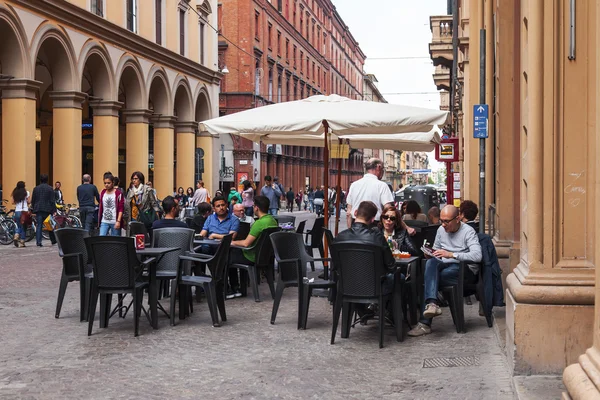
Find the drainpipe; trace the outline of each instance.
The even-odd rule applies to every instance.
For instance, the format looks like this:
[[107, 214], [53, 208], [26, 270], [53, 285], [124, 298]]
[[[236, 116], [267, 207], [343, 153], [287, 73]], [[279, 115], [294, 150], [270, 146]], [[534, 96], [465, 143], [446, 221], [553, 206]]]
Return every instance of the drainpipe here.
[[457, 73], [458, 55], [458, 24], [459, 26], [458, 17], [458, 0], [449, 0], [448, 5], [452, 1], [452, 16], [453, 14], [452, 33], [453, 58], [451, 78], [450, 111], [452, 119], [454, 130], [454, 135], [456, 135], [458, 131], [458, 111], [455, 111], [455, 107], [456, 89], [458, 85]]

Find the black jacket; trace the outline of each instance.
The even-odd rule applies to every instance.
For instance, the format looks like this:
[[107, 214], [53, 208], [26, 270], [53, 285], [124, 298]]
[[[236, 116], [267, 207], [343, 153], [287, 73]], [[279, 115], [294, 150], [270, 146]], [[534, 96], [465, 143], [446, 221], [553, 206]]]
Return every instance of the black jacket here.
[[54, 213], [56, 209], [55, 200], [55, 196], [54, 189], [46, 183], [42, 183], [34, 188], [32, 195], [31, 203], [33, 211], [33, 213], [42, 212], [50, 213]]
[[[400, 251], [409, 253], [413, 256], [418, 256], [419, 252], [414, 245], [410, 237], [405, 229], [396, 229], [394, 234], [393, 239], [397, 244]], [[382, 232], [383, 234], [383, 229]]]
[[335, 243], [350, 242], [363, 242], [366, 244], [372, 244], [381, 247], [383, 251], [383, 260], [385, 267], [389, 270], [395, 269], [395, 260], [384, 236], [378, 228], [370, 228], [366, 224], [354, 222], [350, 229], [342, 231], [334, 240]]
[[482, 275], [486, 308], [491, 312], [492, 307], [497, 306], [499, 307], [504, 306], [504, 294], [502, 286], [501, 271], [495, 247], [490, 236], [483, 233], [478, 233], [478, 237], [482, 250]]

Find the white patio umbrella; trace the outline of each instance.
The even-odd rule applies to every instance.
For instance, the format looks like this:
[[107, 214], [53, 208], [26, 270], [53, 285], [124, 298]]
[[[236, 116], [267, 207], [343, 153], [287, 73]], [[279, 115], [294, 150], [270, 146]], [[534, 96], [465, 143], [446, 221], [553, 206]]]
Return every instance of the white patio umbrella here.
[[[254, 134], [260, 137], [270, 135], [283, 135], [297, 138], [301, 135], [323, 135], [324, 160], [326, 166], [329, 162], [329, 134], [332, 130], [336, 136], [384, 134], [396, 134], [410, 132], [428, 132], [436, 125], [444, 125], [448, 118], [448, 112], [393, 104], [354, 100], [337, 95], [318, 95], [301, 100], [279, 103], [247, 110], [201, 122], [198, 130], [215, 135], [222, 134]], [[329, 185], [328, 173], [324, 173], [324, 184], [326, 191]], [[328, 227], [328, 212], [325, 212], [325, 223]], [[328, 199], [325, 197], [324, 208], [328, 209]]]

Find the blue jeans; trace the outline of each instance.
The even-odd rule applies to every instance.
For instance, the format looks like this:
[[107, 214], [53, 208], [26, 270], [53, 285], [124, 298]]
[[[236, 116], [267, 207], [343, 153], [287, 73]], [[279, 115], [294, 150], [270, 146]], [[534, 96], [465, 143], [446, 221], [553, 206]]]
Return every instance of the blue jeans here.
[[19, 211], [17, 212], [15, 212], [14, 215], [13, 219], [17, 226], [16, 234], [19, 234], [21, 239], [24, 239], [25, 233], [25, 231], [23, 227], [20, 222], [21, 214], [23, 212]]
[[91, 231], [93, 227], [93, 220], [94, 206], [80, 206], [79, 209], [81, 220], [83, 226], [86, 231], [91, 232]]
[[[43, 223], [50, 213], [42, 211], [38, 211], [36, 214], [36, 222], [37, 220], [36, 229], [36, 244], [40, 246], [42, 245], [42, 238]], [[52, 244], [56, 244], [56, 240], [55, 235], [53, 231], [49, 231], [49, 237]]]
[[245, 207], [245, 215], [248, 216], [253, 217], [253, 207], [251, 206], [249, 207]]
[[[439, 288], [440, 287], [456, 285], [458, 283], [459, 265], [458, 263], [445, 263], [435, 258], [430, 258], [426, 263], [424, 275], [424, 301], [422, 305], [422, 312], [420, 322], [430, 326], [432, 319], [423, 317], [423, 313], [426, 304], [433, 301], [437, 301], [437, 296]], [[467, 266], [465, 269], [465, 282], [474, 282], [476, 278]]]
[[313, 200], [309, 200], [309, 211], [312, 213], [314, 209], [314, 204]]
[[99, 232], [99, 236], [109, 236], [109, 232], [110, 232], [110, 236], [121, 236], [120, 233], [120, 229], [116, 229], [114, 228], [115, 224], [111, 224], [103, 222], [102, 222], [100, 226]]
[[269, 208], [269, 214], [272, 215], [278, 215], [278, 213], [279, 209], [277, 208]]

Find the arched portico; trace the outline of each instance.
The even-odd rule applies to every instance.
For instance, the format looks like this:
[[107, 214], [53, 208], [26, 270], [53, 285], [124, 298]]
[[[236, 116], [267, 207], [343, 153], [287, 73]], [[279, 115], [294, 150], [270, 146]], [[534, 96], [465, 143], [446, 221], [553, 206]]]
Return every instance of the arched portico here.
[[180, 76], [176, 81], [174, 92], [174, 112], [177, 117], [177, 122], [175, 123], [176, 135], [176, 161], [176, 181], [177, 185], [185, 188], [190, 186], [194, 188], [194, 165], [195, 149], [196, 145], [195, 140], [195, 133], [197, 129], [197, 124], [194, 120], [193, 103], [189, 82], [185, 78]]

